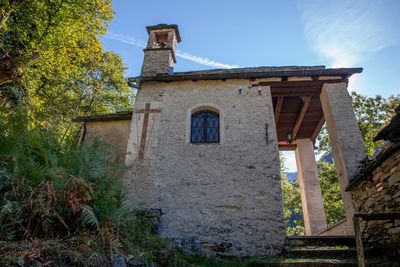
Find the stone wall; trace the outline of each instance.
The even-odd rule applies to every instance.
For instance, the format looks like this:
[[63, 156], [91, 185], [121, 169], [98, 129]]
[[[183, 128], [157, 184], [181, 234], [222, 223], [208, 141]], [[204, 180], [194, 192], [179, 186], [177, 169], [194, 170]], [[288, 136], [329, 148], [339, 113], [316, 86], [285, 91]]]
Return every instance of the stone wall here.
[[[142, 84], [135, 103], [135, 111], [143, 110], [145, 103], [151, 103], [151, 109], [160, 109], [161, 113], [153, 113], [149, 116], [147, 144], [143, 161], [138, 159], [138, 152], [143, 126], [143, 114], [137, 113], [133, 115], [126, 162], [130, 170], [127, 175], [128, 201], [129, 205], [161, 209], [162, 213], [160, 228], [160, 234], [173, 239], [176, 244], [184, 249], [207, 255], [233, 256], [270, 255], [279, 253], [283, 247], [285, 235], [281, 192], [279, 158], [275, 127], [273, 106], [269, 87], [262, 87], [262, 94], [258, 95], [257, 88], [248, 89], [249, 80], [181, 81], [167, 83], [149, 82]], [[220, 111], [221, 142], [217, 144], [190, 144], [190, 115], [192, 110], [197, 110], [202, 107]], [[243, 94], [238, 93], [239, 87], [244, 87]]]
[[[355, 213], [387, 213], [400, 212], [400, 143], [392, 144], [377, 156], [377, 158], [368, 164], [357, 178], [357, 181], [350, 185], [351, 192], [355, 208]], [[387, 251], [393, 249], [395, 253], [399, 253], [400, 243], [400, 220], [372, 221], [367, 222], [363, 221], [361, 225], [361, 229], [363, 233], [363, 239], [365, 247], [383, 248]]]
[[173, 71], [173, 64], [174, 66], [172, 50], [168, 48], [162, 49], [145, 49], [144, 60], [141, 72], [143, 76], [153, 76], [159, 74], [171, 74]]
[[98, 138], [111, 146], [115, 150], [115, 154], [112, 154], [123, 161], [125, 159], [131, 121], [129, 120], [113, 120], [111, 121], [91, 121], [85, 122], [86, 126], [84, 141], [89, 142], [95, 138]]

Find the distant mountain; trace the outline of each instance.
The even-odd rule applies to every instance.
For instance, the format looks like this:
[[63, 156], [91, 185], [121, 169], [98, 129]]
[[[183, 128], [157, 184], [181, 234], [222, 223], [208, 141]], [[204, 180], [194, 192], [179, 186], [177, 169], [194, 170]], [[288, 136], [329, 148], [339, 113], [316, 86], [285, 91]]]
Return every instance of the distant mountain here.
[[328, 153], [324, 153], [321, 157], [319, 161], [322, 162], [327, 162], [332, 164], [333, 162], [333, 156], [332, 152], [326, 152]]
[[[319, 162], [327, 162], [332, 164], [333, 162], [333, 156], [332, 152], [328, 152], [328, 153], [323, 154], [320, 159]], [[292, 183], [296, 181], [297, 177], [297, 172], [285, 172], [283, 173], [287, 174], [287, 180]]]
[[297, 178], [297, 172], [285, 172], [287, 175], [287, 180], [290, 182], [294, 182]]

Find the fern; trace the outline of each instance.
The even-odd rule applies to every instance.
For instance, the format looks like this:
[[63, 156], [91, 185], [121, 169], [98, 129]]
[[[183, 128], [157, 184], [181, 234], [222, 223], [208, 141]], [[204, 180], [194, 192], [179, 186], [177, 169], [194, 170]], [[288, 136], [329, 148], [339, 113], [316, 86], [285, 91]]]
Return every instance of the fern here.
[[6, 192], [10, 190], [11, 190], [11, 174], [7, 170], [6, 168], [1, 166], [2, 162], [0, 162], [0, 196], [4, 194]]
[[99, 223], [97, 217], [94, 213], [92, 208], [88, 206], [85, 206], [82, 210], [81, 216], [80, 218], [83, 225], [94, 227], [98, 230], [100, 229], [99, 227]]
[[[123, 167], [117, 162], [111, 161], [107, 155], [113, 155], [112, 151], [98, 140], [75, 147], [61, 147], [57, 144], [55, 135], [44, 128], [34, 129], [29, 128], [25, 117], [21, 119], [0, 112], [0, 241], [14, 241], [19, 244], [22, 240], [61, 239], [69, 242], [60, 252], [52, 245], [40, 250], [42, 254], [57, 255], [61, 261], [64, 257], [79, 258], [74, 251], [82, 252], [82, 259], [91, 261], [90, 255], [96, 255], [95, 259], [102, 259], [106, 256], [121, 255], [125, 253], [134, 254], [142, 250], [148, 258], [154, 256], [160, 247], [166, 247], [152, 232], [152, 219], [144, 218], [124, 207]], [[2, 256], [8, 254], [0, 251], [0, 266]], [[12, 254], [24, 254], [13, 250]], [[27, 259], [24, 255], [21, 259]]]
[[9, 215], [11, 214], [13, 210], [13, 206], [12, 202], [8, 201], [6, 201], [6, 202], [2, 207], [0, 211], [0, 223], [3, 223], [4, 219]]

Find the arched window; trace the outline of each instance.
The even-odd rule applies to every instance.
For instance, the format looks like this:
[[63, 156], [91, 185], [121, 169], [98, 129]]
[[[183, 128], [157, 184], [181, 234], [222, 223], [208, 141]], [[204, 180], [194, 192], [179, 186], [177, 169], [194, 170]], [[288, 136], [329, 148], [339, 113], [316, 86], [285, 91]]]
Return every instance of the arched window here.
[[206, 110], [204, 110], [193, 113], [191, 119], [191, 143], [219, 143], [220, 139], [219, 130], [219, 114], [215, 112]]

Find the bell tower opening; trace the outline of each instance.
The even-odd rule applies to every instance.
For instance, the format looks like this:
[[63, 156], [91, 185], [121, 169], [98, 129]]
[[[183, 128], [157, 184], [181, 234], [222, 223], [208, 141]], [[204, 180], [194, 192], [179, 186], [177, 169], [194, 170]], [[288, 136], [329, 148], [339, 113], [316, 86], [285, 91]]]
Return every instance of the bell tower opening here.
[[144, 59], [141, 72], [141, 76], [155, 76], [161, 74], [173, 74], [173, 68], [176, 63], [176, 52], [177, 44], [181, 41], [178, 26], [174, 24], [157, 24], [159, 25], [150, 26], [146, 27], [149, 36], [146, 48], [144, 50]]

